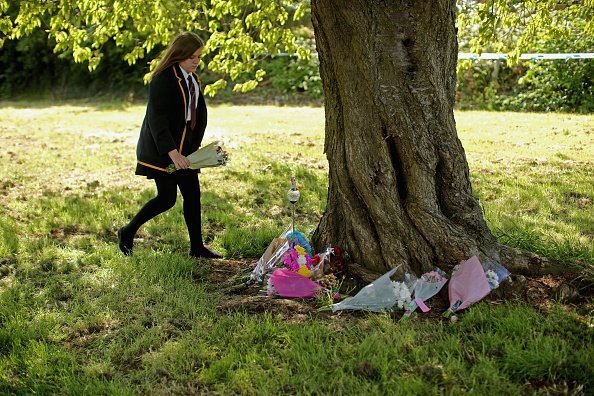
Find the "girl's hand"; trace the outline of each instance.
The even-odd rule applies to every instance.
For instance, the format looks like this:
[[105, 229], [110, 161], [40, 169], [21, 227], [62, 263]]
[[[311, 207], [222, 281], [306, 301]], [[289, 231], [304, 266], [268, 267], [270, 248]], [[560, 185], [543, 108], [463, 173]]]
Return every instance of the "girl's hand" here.
[[188, 169], [190, 163], [188, 159], [186, 157], [179, 153], [177, 149], [173, 149], [175, 150], [171, 150], [168, 154], [173, 162], [177, 170], [178, 169]]

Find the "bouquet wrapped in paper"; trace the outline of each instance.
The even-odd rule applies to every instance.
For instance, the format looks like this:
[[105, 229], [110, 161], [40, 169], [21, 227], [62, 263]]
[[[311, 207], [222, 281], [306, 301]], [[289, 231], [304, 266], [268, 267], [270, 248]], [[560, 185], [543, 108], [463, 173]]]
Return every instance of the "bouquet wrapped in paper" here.
[[[296, 241], [300, 242], [299, 246], [303, 246], [306, 251], [312, 251], [309, 243], [303, 234], [297, 230], [292, 231], [291, 224], [278, 237], [273, 239], [264, 253], [259, 259], [250, 276], [248, 283], [264, 282], [266, 275], [268, 275], [275, 269], [281, 268], [287, 265], [285, 262], [287, 255], [291, 253], [296, 245]], [[295, 257], [296, 261], [299, 257]], [[307, 263], [307, 258], [304, 257]]]
[[[189, 169], [198, 169], [210, 167], [222, 166], [226, 165], [228, 158], [228, 154], [217, 141], [215, 141], [201, 148], [186, 157], [190, 161]], [[171, 164], [167, 169], [170, 174], [176, 170], [175, 165]]]
[[323, 288], [317, 283], [298, 273], [287, 268], [275, 270], [268, 281], [267, 294], [269, 296], [279, 295], [280, 297], [293, 298], [311, 298], [315, 297], [317, 292]]
[[396, 305], [400, 308], [402, 308], [411, 302], [411, 292], [417, 279], [410, 276], [406, 276], [403, 282], [393, 281], [389, 278], [397, 271], [398, 267], [395, 267], [370, 284], [366, 286], [353, 297], [349, 297], [339, 303], [333, 304], [332, 309], [333, 313], [339, 310], [366, 310], [374, 312], [386, 311], [391, 309]]
[[423, 312], [427, 312], [431, 309], [426, 306], [424, 302], [435, 295], [440, 291], [447, 281], [445, 274], [441, 269], [435, 267], [435, 270], [424, 274], [417, 281], [414, 286], [414, 298], [407, 307], [403, 317], [406, 318], [410, 317], [417, 307], [420, 307]]
[[478, 258], [474, 256], [468, 260], [463, 262], [459, 265], [458, 269], [453, 272], [449, 285], [449, 294], [450, 308], [444, 313], [445, 317], [465, 308], [485, 297], [491, 290], [486, 274]]

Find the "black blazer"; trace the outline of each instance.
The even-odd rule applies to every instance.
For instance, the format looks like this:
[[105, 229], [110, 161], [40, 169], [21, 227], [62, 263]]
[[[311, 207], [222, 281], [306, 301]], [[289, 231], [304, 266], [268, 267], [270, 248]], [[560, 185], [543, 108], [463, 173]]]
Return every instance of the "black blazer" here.
[[179, 64], [175, 64], [161, 72], [152, 79], [149, 85], [148, 103], [145, 117], [140, 131], [140, 135], [137, 146], [137, 164], [136, 174], [151, 177], [166, 171], [166, 169], [172, 162], [168, 154], [169, 151], [176, 149], [182, 154], [187, 156], [199, 148], [203, 138], [207, 122], [207, 111], [198, 76], [194, 73], [194, 77], [199, 82], [200, 92], [197, 107], [197, 121], [193, 131], [187, 124], [187, 105], [189, 98], [189, 91]]

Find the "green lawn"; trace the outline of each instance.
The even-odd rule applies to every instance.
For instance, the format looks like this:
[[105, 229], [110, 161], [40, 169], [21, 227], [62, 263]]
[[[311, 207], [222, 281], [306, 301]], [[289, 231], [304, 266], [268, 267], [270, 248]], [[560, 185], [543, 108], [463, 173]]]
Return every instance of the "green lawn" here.
[[[323, 109], [315, 108], [211, 106], [206, 141], [222, 139], [232, 159], [226, 168], [204, 170], [201, 175], [204, 231], [207, 242], [233, 260], [218, 265], [190, 259], [180, 198], [174, 209], [142, 227], [132, 257], [123, 257], [117, 249], [115, 233], [154, 193], [154, 184], [134, 175], [136, 141], [144, 106], [17, 102], [0, 104], [0, 369], [0, 394], [188, 394], [216, 392], [224, 394], [332, 394], [535, 393], [589, 393], [594, 385], [594, 317], [591, 304], [569, 306], [552, 303], [547, 308], [509, 302], [499, 305], [482, 302], [466, 311], [456, 323], [418, 318], [406, 324], [395, 321], [397, 314], [318, 314], [314, 303], [303, 304], [304, 312], [273, 308], [261, 312], [224, 310], [220, 307], [235, 297], [220, 290], [226, 275], [248, 268], [289, 221], [290, 209], [285, 198], [289, 177], [294, 174], [303, 188], [296, 221], [301, 230], [313, 230], [325, 207], [327, 187], [327, 166], [323, 152]], [[467, 152], [474, 189], [483, 206], [490, 227], [502, 241], [583, 268], [584, 277], [594, 281], [594, 115], [457, 112], [459, 135]]]

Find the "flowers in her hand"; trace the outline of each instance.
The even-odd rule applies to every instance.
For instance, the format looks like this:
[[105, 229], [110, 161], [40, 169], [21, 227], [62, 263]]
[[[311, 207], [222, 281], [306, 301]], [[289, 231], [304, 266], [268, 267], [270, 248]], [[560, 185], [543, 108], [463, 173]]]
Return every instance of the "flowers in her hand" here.
[[228, 161], [228, 153], [221, 147], [223, 146], [218, 145], [216, 149], [217, 155], [217, 161], [219, 165], [226, 165]]
[[[188, 161], [190, 162], [189, 169], [199, 169], [209, 167], [223, 166], [227, 164], [228, 158], [228, 154], [219, 143], [215, 141], [201, 148], [187, 156]], [[168, 173], [172, 173], [176, 171], [175, 164], [171, 164], [166, 168]]]

